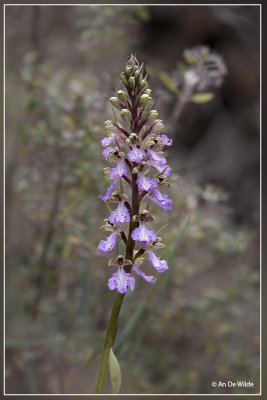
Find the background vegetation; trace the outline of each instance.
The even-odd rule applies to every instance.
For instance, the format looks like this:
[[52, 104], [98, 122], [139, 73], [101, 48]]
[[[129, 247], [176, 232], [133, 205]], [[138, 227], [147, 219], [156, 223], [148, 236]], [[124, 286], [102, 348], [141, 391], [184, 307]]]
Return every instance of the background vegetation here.
[[[172, 211], [157, 215], [158, 225], [168, 224], [162, 235], [167, 246], [164, 255], [169, 261], [170, 270], [153, 288], [138, 279], [135, 291], [126, 297], [121, 316], [116, 352], [121, 364], [123, 379], [121, 393], [258, 393], [259, 386], [259, 7], [223, 7], [63, 6], [6, 6], [6, 393], [94, 393], [105, 331], [114, 296], [107, 288], [107, 257], [96, 253], [97, 242], [104, 237], [98, 229], [108, 212], [97, 195], [106, 191], [101, 169], [106, 165], [100, 154], [104, 121], [113, 117], [107, 99], [114, 94], [125, 59], [133, 51], [146, 66], [151, 86], [162, 119], [168, 122], [178, 96], [166, 87], [166, 73], [175, 81], [183, 50], [200, 44], [208, 45], [223, 56], [228, 70], [228, 75], [222, 88], [217, 91], [213, 101], [203, 104], [188, 103], [168, 133], [174, 140], [174, 145], [169, 151], [169, 162], [174, 171], [170, 193], [175, 205]], [[211, 388], [211, 381], [228, 380], [251, 380], [255, 385], [253, 389]], [[107, 381], [106, 393], [111, 390]]]

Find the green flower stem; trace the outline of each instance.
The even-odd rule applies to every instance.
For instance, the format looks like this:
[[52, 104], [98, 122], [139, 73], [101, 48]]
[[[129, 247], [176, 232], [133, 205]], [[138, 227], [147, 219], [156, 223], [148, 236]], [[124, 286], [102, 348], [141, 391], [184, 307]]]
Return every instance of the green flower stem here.
[[118, 294], [114, 303], [109, 323], [107, 330], [104, 348], [99, 375], [97, 385], [96, 394], [100, 394], [104, 392], [103, 391], [104, 386], [107, 367], [109, 356], [110, 350], [113, 345], [115, 338], [117, 330], [117, 324], [120, 311], [125, 294]]
[[[100, 394], [104, 392], [103, 391], [105, 380], [106, 373], [110, 350], [115, 340], [117, 329], [117, 324], [121, 307], [125, 294], [118, 294], [114, 303], [109, 323], [107, 330], [104, 348], [98, 380], [96, 394]], [[131, 234], [137, 223], [133, 222], [132, 219], [133, 215], [138, 215], [139, 213], [140, 203], [138, 197], [139, 194], [138, 189], [136, 182], [136, 174], [132, 174], [132, 209], [133, 211], [131, 217], [129, 229], [128, 239], [125, 244], [126, 250], [125, 258], [133, 261], [133, 252], [135, 245], [135, 241], [131, 238]], [[127, 266], [125, 268], [126, 272], [130, 272], [131, 267]]]

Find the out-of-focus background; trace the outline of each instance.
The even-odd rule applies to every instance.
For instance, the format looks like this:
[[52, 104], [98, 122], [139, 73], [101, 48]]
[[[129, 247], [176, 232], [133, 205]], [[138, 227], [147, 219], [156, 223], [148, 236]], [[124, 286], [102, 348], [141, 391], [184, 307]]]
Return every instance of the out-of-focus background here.
[[[104, 136], [104, 121], [113, 117], [108, 99], [115, 94], [126, 59], [132, 52], [145, 64], [149, 82], [159, 115], [167, 125], [177, 101], [177, 96], [166, 80], [166, 76], [175, 78], [185, 50], [200, 45], [206, 45], [223, 57], [228, 73], [221, 88], [216, 89], [214, 100], [204, 104], [189, 103], [183, 108], [180, 118], [169, 128], [168, 135], [173, 138], [174, 146], [168, 149], [169, 162], [174, 172], [169, 193], [174, 201], [173, 210], [166, 212], [155, 211], [158, 225], [169, 224], [161, 234], [167, 246], [160, 255], [169, 261], [169, 270], [151, 292], [148, 283], [137, 280], [134, 292], [126, 296], [121, 315], [115, 351], [122, 369], [122, 393], [259, 393], [259, 140], [259, 6], [6, 6], [6, 300], [6, 393], [70, 393], [94, 393], [106, 327], [115, 294], [107, 290], [107, 280], [113, 271], [107, 268], [108, 255], [104, 256], [96, 252], [97, 243], [105, 236], [99, 229], [108, 211], [97, 195], [104, 193], [106, 187], [101, 170], [106, 164], [102, 158], [100, 141]], [[252, 381], [255, 388], [212, 388], [211, 381]], [[111, 389], [108, 377], [105, 392], [110, 393]]]

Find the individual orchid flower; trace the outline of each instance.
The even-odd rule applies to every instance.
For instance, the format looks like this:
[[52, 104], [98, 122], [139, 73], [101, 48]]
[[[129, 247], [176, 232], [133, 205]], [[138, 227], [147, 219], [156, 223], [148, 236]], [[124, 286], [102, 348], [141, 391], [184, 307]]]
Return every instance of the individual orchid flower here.
[[106, 240], [101, 240], [97, 248], [98, 251], [104, 254], [105, 253], [110, 252], [115, 246], [118, 240], [118, 238], [119, 232], [113, 232], [110, 236], [106, 237]]
[[137, 274], [136, 275], [140, 276], [147, 281], [147, 282], [152, 283], [156, 282], [157, 279], [153, 276], [151, 275], [147, 275], [141, 270], [140, 269], [140, 265], [143, 263], [144, 259], [145, 258], [137, 258], [134, 262], [133, 266], [132, 267], [132, 271]]
[[166, 166], [167, 160], [158, 153], [152, 150], [148, 150], [148, 155], [151, 160], [158, 166]]
[[154, 189], [150, 195], [149, 194], [149, 199], [154, 203], [161, 207], [162, 209], [166, 210], [170, 210], [172, 207], [173, 201], [169, 198], [167, 194], [162, 194], [158, 189]]
[[109, 197], [119, 180], [120, 179], [116, 179], [108, 188], [105, 195], [103, 196], [104, 195], [99, 195], [99, 198], [103, 200], [104, 201], [106, 201]]
[[164, 164], [163, 165], [159, 165], [155, 162], [151, 160], [149, 160], [148, 159], [147, 164], [155, 169], [160, 173], [164, 173], [165, 175], [169, 177], [170, 176], [172, 172], [171, 167], [168, 166]]
[[172, 146], [173, 142], [173, 140], [168, 138], [165, 134], [161, 135], [158, 135], [158, 136], [163, 142], [166, 146]]
[[126, 272], [123, 268], [124, 267], [119, 267], [117, 271], [117, 272], [113, 273], [112, 277], [108, 279], [108, 286], [110, 290], [112, 290], [117, 289], [117, 293], [124, 294], [127, 292], [129, 286], [130, 290], [134, 290], [135, 284], [135, 279], [131, 274]]
[[153, 179], [144, 175], [145, 174], [139, 173], [138, 177], [136, 181], [139, 190], [144, 191], [150, 192], [152, 191], [158, 187], [158, 183]]
[[156, 234], [153, 230], [148, 227], [143, 223], [140, 223], [138, 227], [133, 230], [131, 235], [133, 240], [136, 241], [140, 242], [143, 245], [148, 245], [152, 243], [152, 242], [156, 240]]
[[168, 269], [168, 265], [166, 260], [162, 260], [158, 257], [155, 255], [153, 251], [148, 250], [146, 251], [148, 255], [148, 260], [150, 260], [153, 266], [159, 273], [163, 273], [164, 272]]
[[103, 150], [102, 155], [103, 155], [106, 160], [110, 152], [111, 151], [115, 148], [108, 146], [110, 147], [107, 147]]
[[110, 179], [120, 179], [122, 176], [127, 174], [127, 166], [125, 161], [124, 160], [120, 160], [117, 165], [116, 167], [110, 169], [110, 173], [109, 175]]
[[125, 273], [124, 267], [127, 266], [132, 265], [131, 261], [124, 258], [124, 256], [120, 255], [115, 259], [110, 260], [108, 266], [115, 265], [119, 268], [118, 269], [112, 276], [108, 281], [108, 286], [110, 290], [112, 290], [116, 289], [118, 293], [123, 294], [127, 292], [128, 287], [132, 290], [134, 289], [135, 285], [135, 279], [130, 273], [126, 272]]
[[130, 214], [129, 209], [125, 206], [124, 202], [120, 202], [117, 208], [111, 212], [110, 217], [109, 215], [109, 220], [111, 223], [116, 225], [119, 226], [125, 223], [130, 221]]
[[146, 153], [143, 149], [136, 147], [138, 146], [133, 145], [127, 155], [129, 160], [133, 162], [139, 163], [146, 157]]

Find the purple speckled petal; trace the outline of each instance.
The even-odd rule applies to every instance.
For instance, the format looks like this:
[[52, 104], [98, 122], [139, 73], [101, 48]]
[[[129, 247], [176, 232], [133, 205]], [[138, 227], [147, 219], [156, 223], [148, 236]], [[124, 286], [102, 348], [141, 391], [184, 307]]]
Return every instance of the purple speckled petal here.
[[153, 161], [154, 161], [156, 165], [161, 166], [165, 166], [166, 168], [166, 162], [167, 162], [165, 158], [161, 156], [156, 152], [152, 150], [148, 150], [148, 154], [152, 160]]
[[158, 187], [158, 183], [156, 181], [149, 177], [147, 177], [144, 175], [140, 173], [139, 174], [138, 178], [136, 181], [137, 185], [140, 190], [149, 192], [157, 188]]
[[101, 139], [101, 143], [103, 147], [109, 146], [115, 139], [115, 135], [113, 135], [111, 136], [105, 137], [102, 141]]
[[132, 146], [132, 150], [129, 151], [127, 155], [129, 160], [133, 162], [139, 163], [143, 160], [146, 155], [146, 152], [142, 149], [135, 147], [137, 146]]
[[113, 147], [108, 147], [104, 149], [102, 153], [102, 155], [103, 155], [106, 160], [107, 158], [107, 157], [109, 154], [112, 149], [113, 151]]
[[123, 175], [127, 175], [127, 166], [124, 160], [120, 160], [122, 161], [119, 161], [116, 167], [112, 168], [111, 167], [110, 174], [110, 179], [120, 179]]
[[109, 197], [112, 192], [118, 181], [118, 179], [114, 181], [110, 187], [109, 186], [106, 193], [104, 196], [102, 195], [97, 196], [104, 201], [106, 201], [108, 197]]
[[168, 177], [170, 176], [172, 171], [170, 167], [166, 165], [161, 165], [163, 166], [158, 165], [154, 162], [151, 160], [146, 161], [147, 164], [155, 168], [158, 172], [163, 173], [164, 170], [164, 175]]
[[157, 189], [156, 189], [149, 195], [149, 199], [160, 207], [165, 210], [170, 210], [172, 207], [173, 201], [169, 198], [167, 194], [163, 194]]
[[113, 232], [110, 236], [106, 237], [106, 240], [101, 240], [97, 248], [98, 251], [104, 254], [110, 251], [114, 248], [116, 243], [117, 243], [119, 232]]
[[120, 202], [117, 208], [111, 212], [110, 216], [109, 217], [109, 222], [115, 225], [119, 226], [126, 222], [129, 222], [130, 220], [130, 213], [128, 209], [123, 202]]
[[161, 139], [166, 146], [171, 146], [173, 144], [173, 140], [169, 138], [165, 135], [159, 135], [158, 137]]
[[152, 283], [156, 282], [157, 279], [153, 276], [147, 276], [144, 272], [139, 269], [139, 267], [134, 265], [132, 268], [132, 271], [136, 273], [139, 276], [143, 277], [147, 282]]
[[155, 241], [156, 241], [156, 235], [154, 231], [147, 227], [142, 223], [140, 223], [139, 227], [135, 228], [132, 233], [131, 235], [133, 240], [138, 241], [143, 245], [148, 245]]
[[108, 286], [110, 290], [112, 290], [116, 289], [118, 294], [119, 293], [123, 294], [127, 292], [128, 286], [129, 286], [131, 290], [133, 290], [135, 285], [135, 279], [131, 274], [124, 271], [123, 267], [119, 267], [119, 268], [112, 276], [108, 281]]
[[152, 251], [147, 251], [148, 256], [148, 260], [150, 260], [153, 266], [159, 273], [163, 273], [164, 272], [168, 269], [168, 265], [166, 260], [161, 260], [159, 256], [158, 258]]

